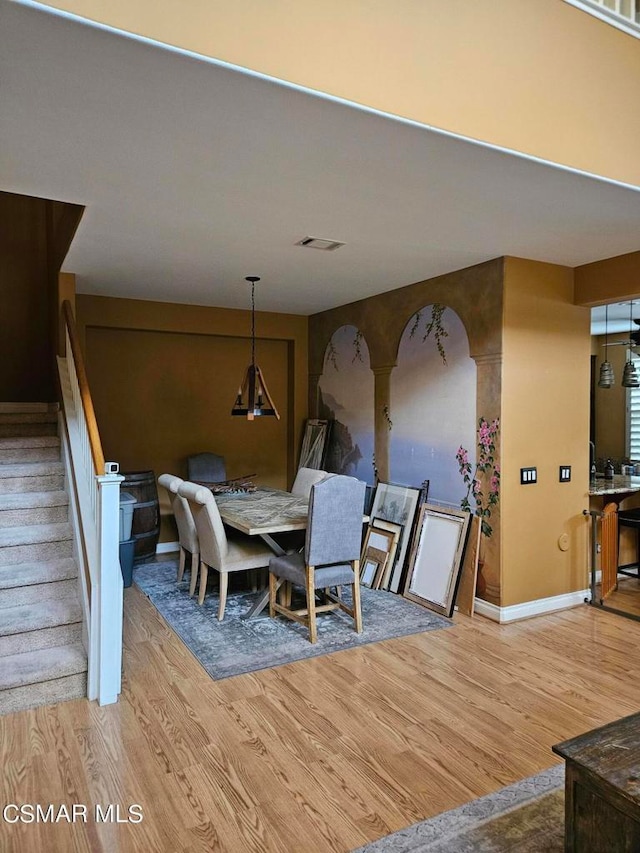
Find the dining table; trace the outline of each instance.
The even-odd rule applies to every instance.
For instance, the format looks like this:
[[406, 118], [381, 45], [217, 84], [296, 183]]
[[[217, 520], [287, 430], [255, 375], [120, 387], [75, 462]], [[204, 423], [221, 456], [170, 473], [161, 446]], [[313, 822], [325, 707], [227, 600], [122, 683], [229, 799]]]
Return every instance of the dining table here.
[[[286, 553], [282, 546], [273, 538], [273, 534], [305, 530], [307, 526], [309, 498], [297, 496], [283, 490], [267, 487], [259, 487], [254, 491], [227, 492], [214, 495], [223, 524], [250, 536], [260, 536], [276, 556]], [[247, 619], [253, 618], [263, 611], [269, 600], [269, 592], [268, 587], [245, 615], [241, 618]]]

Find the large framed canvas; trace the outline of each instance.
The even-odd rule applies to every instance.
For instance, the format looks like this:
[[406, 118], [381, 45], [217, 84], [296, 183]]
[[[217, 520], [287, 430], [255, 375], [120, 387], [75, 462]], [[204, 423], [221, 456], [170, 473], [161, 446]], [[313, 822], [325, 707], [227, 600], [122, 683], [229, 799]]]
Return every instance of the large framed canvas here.
[[391, 572], [390, 589], [394, 592], [399, 592], [400, 580], [410, 541], [412, 528], [421, 492], [420, 488], [391, 483], [379, 482], [377, 486], [370, 515], [373, 520], [379, 519], [403, 526], [397, 547], [395, 564]]
[[409, 565], [404, 594], [408, 598], [448, 617], [452, 615], [455, 604], [455, 597], [463, 560], [472, 515], [466, 512], [428, 504], [424, 504], [420, 509]]

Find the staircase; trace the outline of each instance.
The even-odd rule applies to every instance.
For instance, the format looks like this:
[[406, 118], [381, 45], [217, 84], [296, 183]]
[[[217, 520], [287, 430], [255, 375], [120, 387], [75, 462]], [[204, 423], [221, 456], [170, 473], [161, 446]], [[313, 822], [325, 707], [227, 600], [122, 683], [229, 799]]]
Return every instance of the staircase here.
[[73, 555], [72, 529], [68, 519], [69, 503], [64, 484], [65, 476], [57, 430], [58, 412], [43, 404], [17, 406], [20, 411], [6, 411], [9, 407], [0, 405], [0, 715], [87, 695], [87, 657], [82, 641], [82, 611], [78, 595], [78, 567]]

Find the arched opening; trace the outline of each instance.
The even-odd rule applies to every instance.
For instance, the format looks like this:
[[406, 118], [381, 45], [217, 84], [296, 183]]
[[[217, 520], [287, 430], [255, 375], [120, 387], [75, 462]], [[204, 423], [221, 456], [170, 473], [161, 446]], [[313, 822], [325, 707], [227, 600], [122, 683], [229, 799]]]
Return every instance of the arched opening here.
[[333, 421], [332, 425], [325, 467], [329, 472], [356, 476], [369, 484], [373, 484], [374, 426], [374, 379], [370, 368], [369, 349], [361, 332], [354, 326], [346, 325], [337, 329], [333, 334], [325, 352], [323, 373], [319, 382], [319, 403], [318, 416]]
[[397, 365], [391, 376], [390, 449], [391, 481], [417, 486], [425, 479], [430, 481], [429, 501], [458, 508], [466, 492], [456, 457], [457, 448], [464, 447], [472, 464], [476, 453], [476, 413], [477, 371], [475, 361], [470, 357], [468, 336], [460, 318], [452, 309], [433, 305], [420, 310], [407, 323], [399, 344]]

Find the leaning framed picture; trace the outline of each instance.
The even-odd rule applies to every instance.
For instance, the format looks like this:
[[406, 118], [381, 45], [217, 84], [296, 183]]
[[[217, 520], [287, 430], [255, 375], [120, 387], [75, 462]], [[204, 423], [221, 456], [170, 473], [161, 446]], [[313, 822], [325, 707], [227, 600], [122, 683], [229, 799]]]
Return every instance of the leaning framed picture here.
[[403, 529], [398, 545], [395, 563], [391, 571], [391, 578], [389, 588], [394, 592], [398, 592], [400, 585], [400, 580], [409, 545], [413, 523], [418, 505], [421, 489], [417, 487], [413, 487], [397, 484], [378, 482], [371, 510], [370, 517], [401, 525]]
[[389, 531], [369, 525], [365, 538], [361, 558], [361, 573], [360, 578], [362, 585], [377, 589], [381, 587], [384, 578], [387, 573], [387, 569], [394, 557], [398, 539], [397, 532]]
[[386, 531], [392, 534], [393, 538], [388, 558], [380, 584], [380, 589], [388, 589], [391, 578], [391, 573], [396, 559], [398, 545], [402, 536], [404, 529], [402, 525], [379, 518], [372, 518], [369, 525], [374, 528]]
[[410, 557], [404, 596], [450, 618], [454, 609], [456, 592], [462, 566], [471, 517], [470, 513], [424, 503], [420, 510]]
[[328, 438], [329, 434], [330, 424], [329, 420], [309, 419], [306, 422], [299, 461], [299, 468], [322, 469], [324, 463]]

